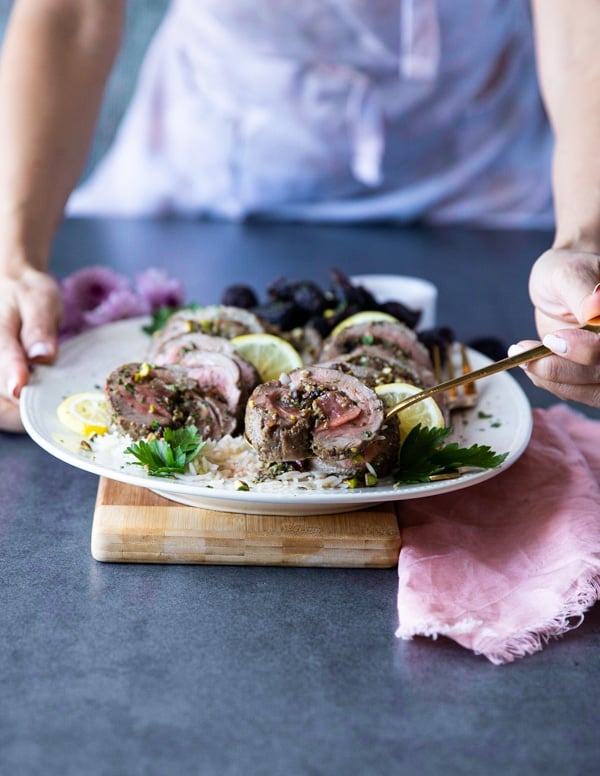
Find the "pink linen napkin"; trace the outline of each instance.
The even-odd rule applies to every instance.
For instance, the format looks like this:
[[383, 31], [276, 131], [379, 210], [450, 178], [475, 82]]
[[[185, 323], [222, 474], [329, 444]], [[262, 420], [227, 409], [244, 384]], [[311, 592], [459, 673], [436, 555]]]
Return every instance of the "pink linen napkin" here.
[[416, 635], [436, 637], [442, 634], [498, 665], [539, 651], [550, 638], [558, 637], [582, 622], [584, 612], [600, 598], [600, 423], [559, 404], [547, 410], [535, 409], [532, 438], [524, 454], [508, 470], [478, 485], [448, 494], [402, 502], [399, 512], [402, 530], [402, 548], [400, 553], [398, 602], [399, 626], [396, 635], [407, 640]]

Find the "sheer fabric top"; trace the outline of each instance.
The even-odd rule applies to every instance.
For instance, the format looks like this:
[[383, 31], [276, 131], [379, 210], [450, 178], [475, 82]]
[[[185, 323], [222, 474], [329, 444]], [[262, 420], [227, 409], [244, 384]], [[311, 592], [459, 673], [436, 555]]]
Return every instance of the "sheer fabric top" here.
[[344, 222], [377, 219], [471, 222], [499, 226], [550, 226], [552, 219], [550, 172], [551, 137], [538, 92], [528, 0], [174, 0], [145, 57], [134, 96], [112, 147], [88, 180], [73, 194], [67, 210], [74, 214], [157, 215], [171, 213], [239, 219], [252, 216]]

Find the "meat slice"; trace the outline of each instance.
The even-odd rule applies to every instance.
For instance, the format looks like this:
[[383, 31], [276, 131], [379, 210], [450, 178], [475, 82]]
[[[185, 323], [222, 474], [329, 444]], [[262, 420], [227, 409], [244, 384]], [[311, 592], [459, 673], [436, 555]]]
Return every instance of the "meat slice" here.
[[134, 362], [117, 367], [107, 378], [105, 392], [110, 410], [112, 424], [135, 439], [146, 437], [149, 433], [156, 433], [167, 427], [174, 428], [195, 424], [203, 438], [218, 439], [232, 430], [235, 424], [225, 402], [217, 396], [207, 396], [184, 368], [177, 366], [167, 368], [151, 367], [146, 363]]
[[168, 333], [164, 330], [151, 339], [146, 355], [146, 360], [151, 363], [155, 363], [159, 359], [163, 363], [176, 363], [184, 352], [191, 350], [198, 350], [224, 353], [231, 356], [235, 353], [235, 349], [230, 340], [226, 338], [197, 331], [180, 331], [167, 336]]
[[339, 356], [327, 362], [321, 362], [323, 366], [339, 370], [356, 377], [371, 387], [392, 382], [406, 382], [419, 387], [425, 387], [435, 384], [435, 377], [432, 371], [423, 365], [401, 356], [389, 352], [380, 346], [362, 346], [347, 354]]
[[383, 424], [376, 438], [359, 453], [343, 458], [324, 456], [310, 460], [310, 467], [313, 471], [336, 474], [351, 477], [362, 474], [369, 470], [374, 471], [378, 477], [383, 477], [390, 473], [397, 461], [399, 450], [399, 423], [389, 421]]
[[246, 436], [264, 462], [296, 461], [317, 458], [328, 470], [363, 471], [372, 458], [382, 465], [389, 466], [389, 458], [398, 452], [396, 423], [385, 423], [383, 404], [373, 390], [354, 377], [332, 369], [317, 365], [294, 370], [278, 380], [262, 384], [252, 394], [246, 410], [245, 423]]
[[226, 402], [217, 395], [212, 394], [194, 393], [183, 405], [182, 410], [188, 419], [187, 424], [192, 424], [197, 427], [200, 435], [205, 439], [220, 440], [226, 435], [235, 433], [238, 423], [237, 418], [233, 416]]
[[326, 458], [341, 459], [360, 454], [377, 435], [384, 421], [384, 410], [382, 401], [370, 388], [356, 378], [318, 365], [307, 369], [296, 370], [289, 375], [291, 388], [297, 385], [305, 394], [311, 403], [315, 420], [312, 444], [313, 451], [318, 458]]
[[148, 358], [152, 362], [154, 353], [161, 348], [164, 343], [177, 336], [194, 332], [230, 339], [241, 334], [264, 332], [264, 326], [258, 317], [249, 311], [239, 308], [222, 305], [212, 305], [210, 306], [180, 310], [169, 317], [164, 327], [154, 335], [150, 344]]
[[331, 336], [325, 340], [320, 357], [320, 361], [329, 361], [340, 355], [347, 354], [360, 347], [374, 345], [381, 347], [397, 358], [406, 358], [428, 367], [430, 366], [430, 356], [428, 350], [419, 340], [414, 331], [400, 322], [388, 321], [377, 321], [345, 327], [337, 334]]
[[227, 403], [233, 416], [241, 422], [245, 404], [251, 392], [260, 382], [260, 377], [254, 366], [240, 357], [228, 339], [195, 332], [177, 336], [162, 343], [160, 347], [154, 350], [154, 364], [161, 366], [176, 364], [185, 367], [190, 375], [195, 379], [205, 391], [219, 394]]
[[322, 348], [323, 338], [315, 326], [309, 322], [303, 326], [295, 328], [288, 332], [279, 332], [279, 335], [287, 339], [297, 351], [300, 355], [304, 364], [313, 364], [318, 360]]
[[245, 435], [247, 439], [257, 451], [261, 459], [266, 462], [298, 461], [312, 457], [311, 440], [312, 436], [313, 418], [308, 408], [303, 406], [299, 397], [290, 393], [289, 388], [278, 380], [272, 380], [258, 386], [251, 395], [246, 407], [245, 418]]
[[179, 363], [199, 385], [205, 394], [218, 397], [227, 405], [231, 418], [235, 420], [232, 431], [237, 427], [237, 422], [243, 415], [245, 401], [241, 402], [244, 395], [243, 385], [239, 366], [234, 359], [222, 353], [203, 351], [189, 351], [183, 355]]

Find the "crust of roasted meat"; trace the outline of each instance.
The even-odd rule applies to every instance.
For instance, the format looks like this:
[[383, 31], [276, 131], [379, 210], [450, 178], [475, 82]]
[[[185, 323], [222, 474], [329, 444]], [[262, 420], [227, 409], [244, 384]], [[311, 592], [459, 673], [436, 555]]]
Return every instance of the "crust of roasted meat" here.
[[430, 367], [430, 358], [428, 350], [419, 340], [415, 332], [400, 322], [388, 321], [377, 321], [367, 323], [348, 326], [335, 335], [331, 335], [324, 341], [320, 358], [321, 362], [329, 361], [340, 355], [346, 354], [366, 345], [375, 345], [383, 348], [393, 355], [410, 359], [426, 367]]
[[111, 424], [135, 439], [143, 438], [152, 433], [158, 433], [166, 427], [175, 428], [193, 424], [197, 426], [200, 434], [205, 438], [220, 439], [224, 434], [231, 433], [238, 422], [219, 395], [206, 393], [184, 368], [175, 365], [167, 368], [159, 367], [149, 367], [147, 363], [133, 362], [118, 367], [107, 378], [105, 390], [111, 417]]
[[365, 470], [367, 463], [388, 471], [398, 449], [397, 429], [393, 423], [385, 423], [383, 405], [376, 393], [358, 379], [338, 371], [317, 365], [292, 371], [282, 379], [271, 381], [258, 387], [252, 394], [246, 410], [245, 425], [246, 436], [264, 462], [276, 462], [319, 459], [325, 468], [352, 473]]

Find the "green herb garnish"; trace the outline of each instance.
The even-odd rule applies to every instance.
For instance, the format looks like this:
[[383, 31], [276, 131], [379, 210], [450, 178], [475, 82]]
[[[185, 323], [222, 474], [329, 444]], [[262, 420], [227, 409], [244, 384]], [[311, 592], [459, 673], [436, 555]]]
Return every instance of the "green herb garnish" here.
[[152, 313], [151, 322], [147, 325], [142, 327], [143, 331], [148, 334], [151, 335], [161, 330], [165, 325], [170, 316], [181, 308], [165, 306]]
[[456, 442], [443, 444], [453, 429], [449, 428], [429, 428], [418, 425], [409, 432], [401, 447], [395, 485], [398, 486], [409, 483], [428, 482], [432, 476], [454, 473], [463, 467], [490, 469], [500, 465], [506, 458], [508, 453], [498, 454], [488, 446], [474, 445], [467, 448], [461, 447]]
[[152, 335], [164, 328], [169, 318], [176, 312], [187, 309], [192, 310], [197, 309], [199, 305], [196, 303], [190, 303], [190, 304], [176, 307], [170, 306], [165, 306], [152, 313], [151, 322], [147, 325], [142, 327], [142, 330], [147, 334]]
[[171, 477], [176, 473], [184, 473], [186, 465], [196, 457], [206, 443], [199, 434], [196, 426], [191, 425], [178, 429], [165, 428], [162, 438], [153, 439], [149, 442], [142, 440], [129, 446], [125, 451], [138, 459], [134, 464], [143, 466], [150, 475], [160, 477]]

